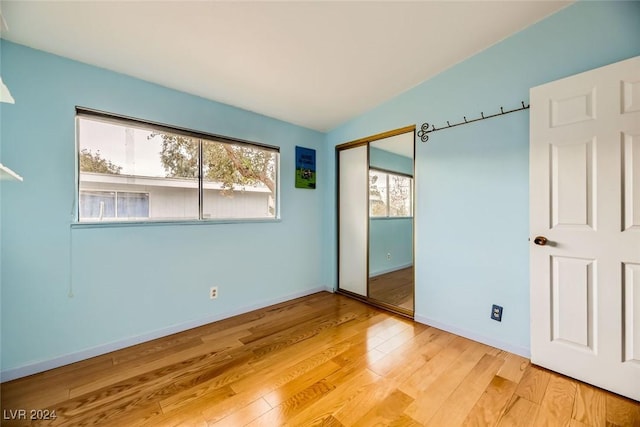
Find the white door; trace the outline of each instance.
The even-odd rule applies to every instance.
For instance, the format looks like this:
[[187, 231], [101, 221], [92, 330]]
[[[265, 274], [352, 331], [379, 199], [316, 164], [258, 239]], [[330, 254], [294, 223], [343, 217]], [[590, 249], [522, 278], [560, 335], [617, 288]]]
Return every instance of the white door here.
[[640, 401], [640, 56], [533, 88], [530, 94], [530, 207], [531, 343], [531, 359], [533, 363]]

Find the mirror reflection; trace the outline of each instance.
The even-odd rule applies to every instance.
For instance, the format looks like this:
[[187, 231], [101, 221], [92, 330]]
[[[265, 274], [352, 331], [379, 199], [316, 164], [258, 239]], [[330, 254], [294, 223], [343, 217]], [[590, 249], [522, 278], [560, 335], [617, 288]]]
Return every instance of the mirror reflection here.
[[371, 142], [369, 157], [369, 298], [394, 306], [413, 315], [414, 307], [413, 228], [413, 212], [414, 134], [411, 132]]

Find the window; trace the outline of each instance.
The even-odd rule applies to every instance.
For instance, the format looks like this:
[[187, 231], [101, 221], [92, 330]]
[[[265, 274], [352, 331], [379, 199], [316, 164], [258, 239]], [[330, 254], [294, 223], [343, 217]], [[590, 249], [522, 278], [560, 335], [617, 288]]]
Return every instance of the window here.
[[369, 174], [369, 201], [370, 205], [369, 210], [370, 217], [412, 217], [412, 192], [413, 178], [409, 176], [391, 172], [374, 169], [370, 169]]
[[134, 220], [149, 219], [149, 193], [141, 193], [105, 191], [95, 191], [81, 190], [79, 200], [80, 217], [93, 220], [101, 221], [105, 219]]
[[78, 151], [78, 222], [167, 221], [233, 219], [277, 219], [277, 182], [279, 162], [279, 149], [272, 147], [140, 121], [82, 109], [77, 109]]

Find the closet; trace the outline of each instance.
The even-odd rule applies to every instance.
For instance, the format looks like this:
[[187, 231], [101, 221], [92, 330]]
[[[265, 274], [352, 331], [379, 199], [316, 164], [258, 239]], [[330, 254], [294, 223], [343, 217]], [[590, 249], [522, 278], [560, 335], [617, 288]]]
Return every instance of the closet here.
[[337, 176], [337, 203], [338, 265], [337, 292], [412, 318], [414, 311], [414, 272], [413, 268], [414, 204], [414, 172], [415, 126], [409, 126], [336, 146]]

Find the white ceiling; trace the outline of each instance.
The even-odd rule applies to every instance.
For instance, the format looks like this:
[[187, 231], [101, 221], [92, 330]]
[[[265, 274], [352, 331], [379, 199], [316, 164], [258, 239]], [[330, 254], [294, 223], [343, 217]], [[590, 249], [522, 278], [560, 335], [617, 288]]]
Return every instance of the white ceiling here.
[[2, 1], [0, 5], [10, 31], [1, 32], [4, 39], [129, 75], [182, 91], [242, 108], [320, 131], [327, 131], [411, 88], [461, 61], [570, 4], [556, 1], [374, 1], [290, 1], [286, 2], [206, 1]]

